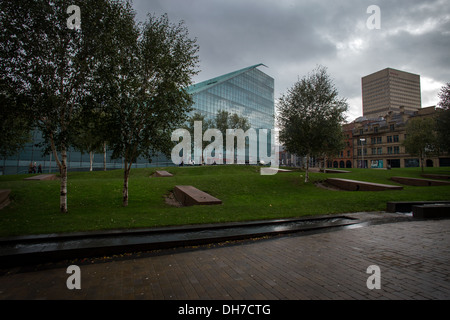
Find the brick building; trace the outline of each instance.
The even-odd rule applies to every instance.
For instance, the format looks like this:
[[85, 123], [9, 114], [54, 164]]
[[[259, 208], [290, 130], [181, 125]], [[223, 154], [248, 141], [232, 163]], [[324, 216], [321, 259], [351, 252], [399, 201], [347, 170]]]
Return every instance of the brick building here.
[[[418, 157], [406, 153], [405, 148], [402, 144], [406, 136], [406, 127], [407, 123], [411, 118], [420, 117], [434, 117], [439, 112], [434, 106], [420, 109], [416, 111], [407, 111], [401, 106], [398, 113], [390, 111], [385, 117], [381, 117], [377, 120], [368, 119], [364, 117], [359, 118], [354, 121], [353, 136], [353, 167], [358, 168], [392, 168], [419, 167], [420, 163]], [[450, 159], [448, 155], [436, 155], [426, 158], [426, 166], [431, 167], [450, 166]]]

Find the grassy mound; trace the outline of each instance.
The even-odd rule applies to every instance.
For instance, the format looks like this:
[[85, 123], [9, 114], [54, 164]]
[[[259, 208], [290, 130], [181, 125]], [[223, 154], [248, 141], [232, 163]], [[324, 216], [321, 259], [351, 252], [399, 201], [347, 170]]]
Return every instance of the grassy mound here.
[[[328, 177], [337, 177], [388, 184], [397, 184], [388, 179], [393, 176], [420, 177], [420, 168], [395, 169], [389, 170], [351, 169], [351, 173], [339, 174], [310, 173], [310, 183], [304, 183], [304, 172], [298, 170], [288, 173], [281, 173], [271, 176], [261, 176], [258, 167], [250, 166], [227, 165], [223, 166], [182, 167], [132, 169], [129, 184], [129, 207], [122, 207], [122, 198], [123, 171], [119, 170], [104, 172], [69, 172], [68, 185], [68, 214], [59, 214], [59, 181], [23, 181], [28, 175], [0, 176], [0, 189], [11, 189], [11, 204], [0, 211], [0, 236], [50, 233], [163, 226], [293, 217], [339, 213], [385, 210], [387, 201], [424, 200], [450, 200], [450, 187], [417, 187], [405, 186], [402, 191], [358, 192], [335, 191], [317, 187], [314, 182], [324, 180]], [[184, 207], [175, 207], [167, 204], [165, 198], [171, 191], [175, 185], [192, 185], [222, 200], [223, 205]], [[167, 170], [175, 175], [169, 178], [150, 177], [157, 170]], [[450, 174], [450, 169], [436, 168], [427, 168], [426, 173]]]

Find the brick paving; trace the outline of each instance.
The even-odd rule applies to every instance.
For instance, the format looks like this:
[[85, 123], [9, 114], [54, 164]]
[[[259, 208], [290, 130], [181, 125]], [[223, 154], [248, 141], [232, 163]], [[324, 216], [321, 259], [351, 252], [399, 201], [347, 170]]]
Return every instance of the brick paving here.
[[[69, 290], [66, 285], [68, 265], [55, 264], [51, 269], [25, 271], [14, 269], [0, 277], [0, 299], [156, 299], [173, 300], [210, 299], [262, 299], [281, 300], [316, 299], [320, 300], [339, 299], [349, 300], [374, 299], [450, 299], [450, 220], [431, 220], [383, 224], [314, 234], [298, 234], [267, 239], [185, 249], [168, 250], [145, 256], [132, 256], [126, 259], [115, 259], [79, 265], [81, 269], [81, 290]], [[371, 274], [365, 272], [370, 265], [378, 265], [381, 271], [381, 289], [368, 290], [366, 283]]]

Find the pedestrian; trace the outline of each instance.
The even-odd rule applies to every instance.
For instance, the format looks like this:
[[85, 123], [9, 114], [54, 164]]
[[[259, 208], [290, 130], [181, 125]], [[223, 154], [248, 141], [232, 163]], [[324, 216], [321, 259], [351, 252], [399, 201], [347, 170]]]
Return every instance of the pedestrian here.
[[43, 165], [39, 164], [38, 169], [38, 173], [42, 173], [42, 166]]
[[33, 173], [33, 166], [31, 161], [28, 168], [28, 172], [29, 174]]
[[33, 173], [36, 173], [37, 171], [37, 166], [36, 162], [34, 162], [33, 169]]

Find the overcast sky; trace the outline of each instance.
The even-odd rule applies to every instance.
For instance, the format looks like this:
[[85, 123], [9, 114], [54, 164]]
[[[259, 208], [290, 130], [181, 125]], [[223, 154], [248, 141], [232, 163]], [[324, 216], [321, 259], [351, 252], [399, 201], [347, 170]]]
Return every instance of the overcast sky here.
[[[275, 101], [300, 78], [304, 77], [318, 65], [326, 66], [342, 98], [346, 98], [350, 106], [347, 118], [351, 121], [362, 115], [361, 77], [388, 67], [421, 75], [422, 107], [436, 105], [439, 100], [437, 95], [441, 87], [450, 80], [450, 0], [421, 1], [411, 0], [387, 1], [337, 0], [169, 0], [133, 0], [138, 20], [144, 20], [149, 12], [158, 15], [167, 14], [171, 22], [184, 21], [192, 38], [196, 38], [199, 45], [200, 73], [193, 80], [198, 82], [259, 63], [268, 66], [259, 68], [275, 79]], [[368, 29], [366, 22], [374, 13], [366, 13], [369, 5], [377, 5], [380, 9], [380, 29]]]

